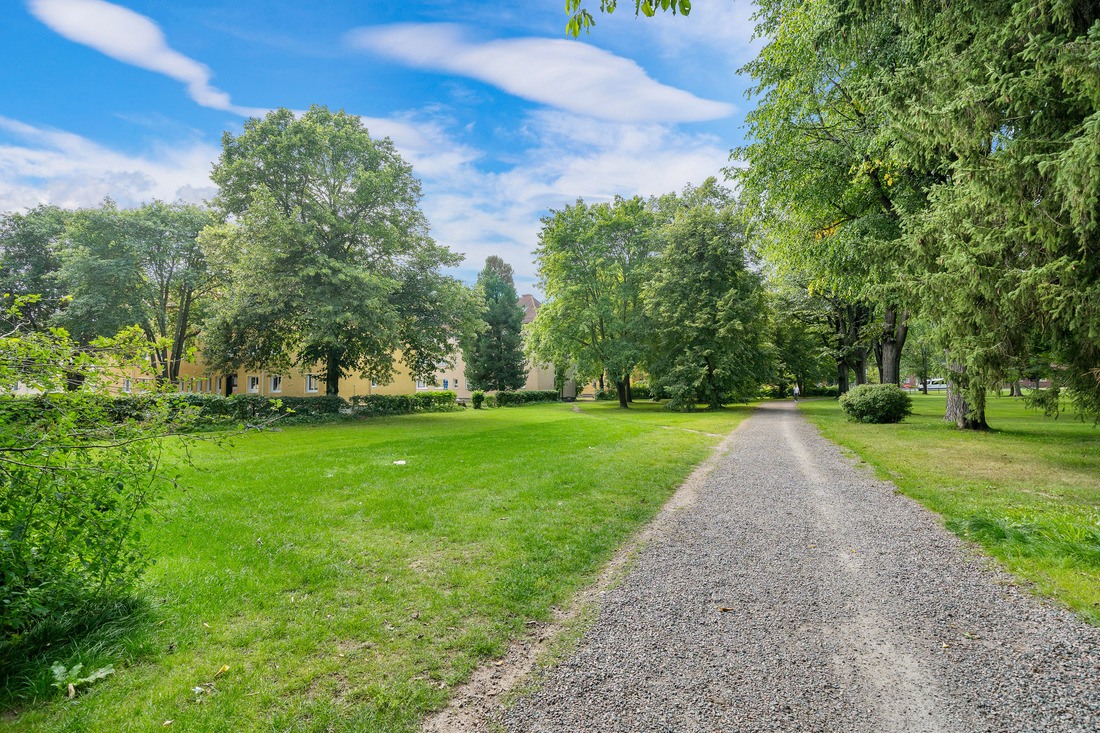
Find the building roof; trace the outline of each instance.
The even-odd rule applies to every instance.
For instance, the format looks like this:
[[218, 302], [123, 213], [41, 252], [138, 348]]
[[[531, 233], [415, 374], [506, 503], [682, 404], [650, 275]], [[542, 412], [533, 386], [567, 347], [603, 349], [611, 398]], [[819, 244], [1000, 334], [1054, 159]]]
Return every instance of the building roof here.
[[518, 301], [519, 305], [523, 307], [525, 311], [523, 322], [524, 324], [531, 323], [535, 318], [537, 310], [541, 304], [532, 294], [524, 294], [519, 297]]

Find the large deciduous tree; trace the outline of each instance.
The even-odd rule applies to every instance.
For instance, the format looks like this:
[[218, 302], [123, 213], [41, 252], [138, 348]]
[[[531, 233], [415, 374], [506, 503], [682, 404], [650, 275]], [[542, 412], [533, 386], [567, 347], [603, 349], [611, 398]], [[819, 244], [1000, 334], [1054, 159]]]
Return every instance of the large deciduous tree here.
[[541, 283], [546, 299], [531, 327], [529, 349], [538, 362], [574, 366], [578, 379], [592, 379], [605, 375], [616, 385], [620, 407], [627, 408], [630, 375], [645, 355], [649, 329], [642, 302], [642, 288], [650, 276], [657, 242], [653, 235], [653, 210], [642, 198], [618, 198], [607, 204], [586, 204], [581, 200], [544, 218], [536, 253]]
[[645, 305], [652, 338], [652, 351], [646, 365], [654, 384], [670, 395], [669, 408], [676, 410], [694, 410], [697, 402], [707, 403], [711, 409], [719, 409], [726, 402], [746, 399], [757, 391], [766, 371], [767, 310], [759, 275], [748, 270], [744, 236], [728, 192], [710, 178], [699, 188], [688, 187], [680, 196], [663, 197], [661, 208], [669, 220], [658, 229], [664, 247], [652, 278], [645, 288]]
[[6, 309], [8, 318], [17, 314], [22, 326], [35, 330], [45, 329], [58, 310], [64, 293], [56, 274], [61, 264], [57, 252], [57, 243], [65, 227], [67, 212], [55, 206], [42, 205], [23, 213], [9, 213], [0, 217], [0, 292], [16, 297], [35, 295], [40, 297], [23, 302], [19, 309]]
[[224, 134], [222, 153], [211, 176], [221, 189], [216, 202], [227, 221], [206, 231], [202, 241], [222, 280], [204, 334], [203, 351], [214, 368], [233, 369], [243, 367], [285, 371], [294, 366], [309, 372], [319, 364], [328, 395], [338, 394], [340, 378], [357, 372], [384, 383], [392, 379], [396, 352], [414, 377], [431, 380], [440, 363], [449, 360], [455, 342], [473, 323], [473, 304], [467, 288], [439, 271], [441, 267], [457, 265], [463, 257], [434, 242], [420, 207], [420, 184], [389, 139], [372, 139], [359, 117], [315, 106], [299, 118], [285, 108], [248, 121], [241, 135]]
[[476, 335], [468, 339], [464, 352], [466, 367], [465, 375], [475, 390], [517, 390], [525, 384], [528, 370], [524, 353], [522, 334], [524, 310], [518, 303], [517, 295], [512, 278], [512, 268], [497, 256], [489, 256], [483, 270], [479, 273], [475, 290], [483, 305], [482, 324]]
[[61, 266], [56, 276], [71, 302], [55, 320], [65, 326], [77, 340], [85, 344], [97, 337], [111, 336], [128, 327], [137, 325], [148, 340], [151, 369], [162, 381], [178, 379], [180, 364], [197, 332], [196, 304], [211, 280], [197, 237], [212, 220], [209, 210], [183, 203], [172, 204], [156, 201], [131, 210], [119, 209], [109, 200], [99, 207], [72, 212], [57, 245]]

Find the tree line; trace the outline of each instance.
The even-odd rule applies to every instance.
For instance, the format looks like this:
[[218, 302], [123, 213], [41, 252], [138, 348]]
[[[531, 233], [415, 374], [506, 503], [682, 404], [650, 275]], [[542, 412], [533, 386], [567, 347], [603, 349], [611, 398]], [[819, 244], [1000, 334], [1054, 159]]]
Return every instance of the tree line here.
[[[747, 141], [730, 155], [739, 164], [726, 171], [744, 202], [749, 230], [779, 280], [799, 291], [831, 322], [839, 386], [844, 390], [850, 372], [861, 382], [873, 357], [883, 382], [897, 382], [911, 327], [921, 339], [918, 352], [938, 351], [950, 382], [947, 417], [963, 428], [985, 428], [985, 396], [993, 385], [1039, 374], [1050, 379], [1084, 417], [1100, 417], [1100, 83], [1100, 6], [1091, 0], [999, 0], [891, 3], [880, 0], [759, 0], [756, 32], [765, 42], [758, 56], [741, 70], [754, 80]], [[635, 1], [635, 13], [690, 13], [690, 3]], [[580, 0], [569, 0], [570, 31], [575, 35], [595, 23]], [[601, 0], [601, 10], [614, 11], [615, 0]]]

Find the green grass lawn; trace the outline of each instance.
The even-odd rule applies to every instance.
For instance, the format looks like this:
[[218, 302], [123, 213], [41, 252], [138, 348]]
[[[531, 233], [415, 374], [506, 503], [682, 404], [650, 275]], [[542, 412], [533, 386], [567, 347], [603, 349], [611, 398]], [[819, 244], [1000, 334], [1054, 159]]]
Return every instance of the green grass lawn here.
[[[588, 582], [628, 536], [653, 515], [680, 482], [750, 408], [682, 415], [642, 402], [629, 412], [598, 402], [580, 406], [552, 405], [414, 416], [283, 430], [237, 437], [229, 446], [200, 445], [180, 479], [183, 489], [166, 498], [153, 540], [154, 563], [143, 583], [148, 606], [73, 643], [59, 643], [8, 681], [3, 728], [12, 731], [149, 731], [170, 724], [177, 731], [412, 731], [424, 714], [445, 704], [450, 689], [486, 658], [501, 654], [532, 620], [543, 620]], [[50, 685], [53, 662], [84, 663], [85, 672], [112, 663], [118, 672], [69, 701]]]
[[943, 421], [944, 395], [914, 395], [914, 415], [898, 425], [869, 425], [848, 422], [834, 400], [803, 401], [799, 406], [825, 436], [852, 450], [907, 494], [943, 516], [949, 529], [976, 541], [1013, 571], [1033, 582], [1041, 593], [1060, 599], [1093, 623], [1100, 623], [1100, 429], [1064, 413], [1057, 421], [1025, 408], [1020, 399], [989, 397], [987, 417], [993, 430], [986, 433], [964, 432]]

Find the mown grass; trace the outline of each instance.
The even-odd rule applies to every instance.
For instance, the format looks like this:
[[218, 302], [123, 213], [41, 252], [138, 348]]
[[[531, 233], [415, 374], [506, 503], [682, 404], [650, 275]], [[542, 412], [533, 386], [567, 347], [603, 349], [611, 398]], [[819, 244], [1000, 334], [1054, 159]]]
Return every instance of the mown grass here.
[[1033, 582], [1038, 592], [1061, 600], [1091, 622], [1100, 624], [1100, 429], [1064, 413], [1057, 421], [1025, 408], [1020, 399], [990, 396], [987, 415], [992, 431], [979, 433], [959, 431], [943, 420], [945, 397], [914, 395], [914, 415], [898, 425], [867, 425], [848, 422], [834, 400], [806, 401], [799, 406], [827, 437], [852, 450], [907, 494], [943, 516], [949, 529], [977, 542], [1012, 571]]
[[[746, 408], [681, 416], [642, 402], [628, 412], [609, 404], [551, 405], [406, 417], [299, 428], [238, 437], [228, 447], [200, 446], [181, 478], [182, 489], [165, 499], [152, 546], [157, 561], [145, 578], [142, 596], [148, 601], [99, 630], [54, 647], [26, 662], [7, 684], [5, 731], [145, 731], [164, 726], [186, 731], [412, 731], [424, 714], [445, 704], [450, 689], [486, 658], [501, 654], [530, 620], [544, 620], [592, 577], [620, 544], [655, 512], [696, 463], [750, 411]], [[112, 663], [118, 672], [69, 701], [50, 684], [52, 663], [83, 663], [87, 671]]]

